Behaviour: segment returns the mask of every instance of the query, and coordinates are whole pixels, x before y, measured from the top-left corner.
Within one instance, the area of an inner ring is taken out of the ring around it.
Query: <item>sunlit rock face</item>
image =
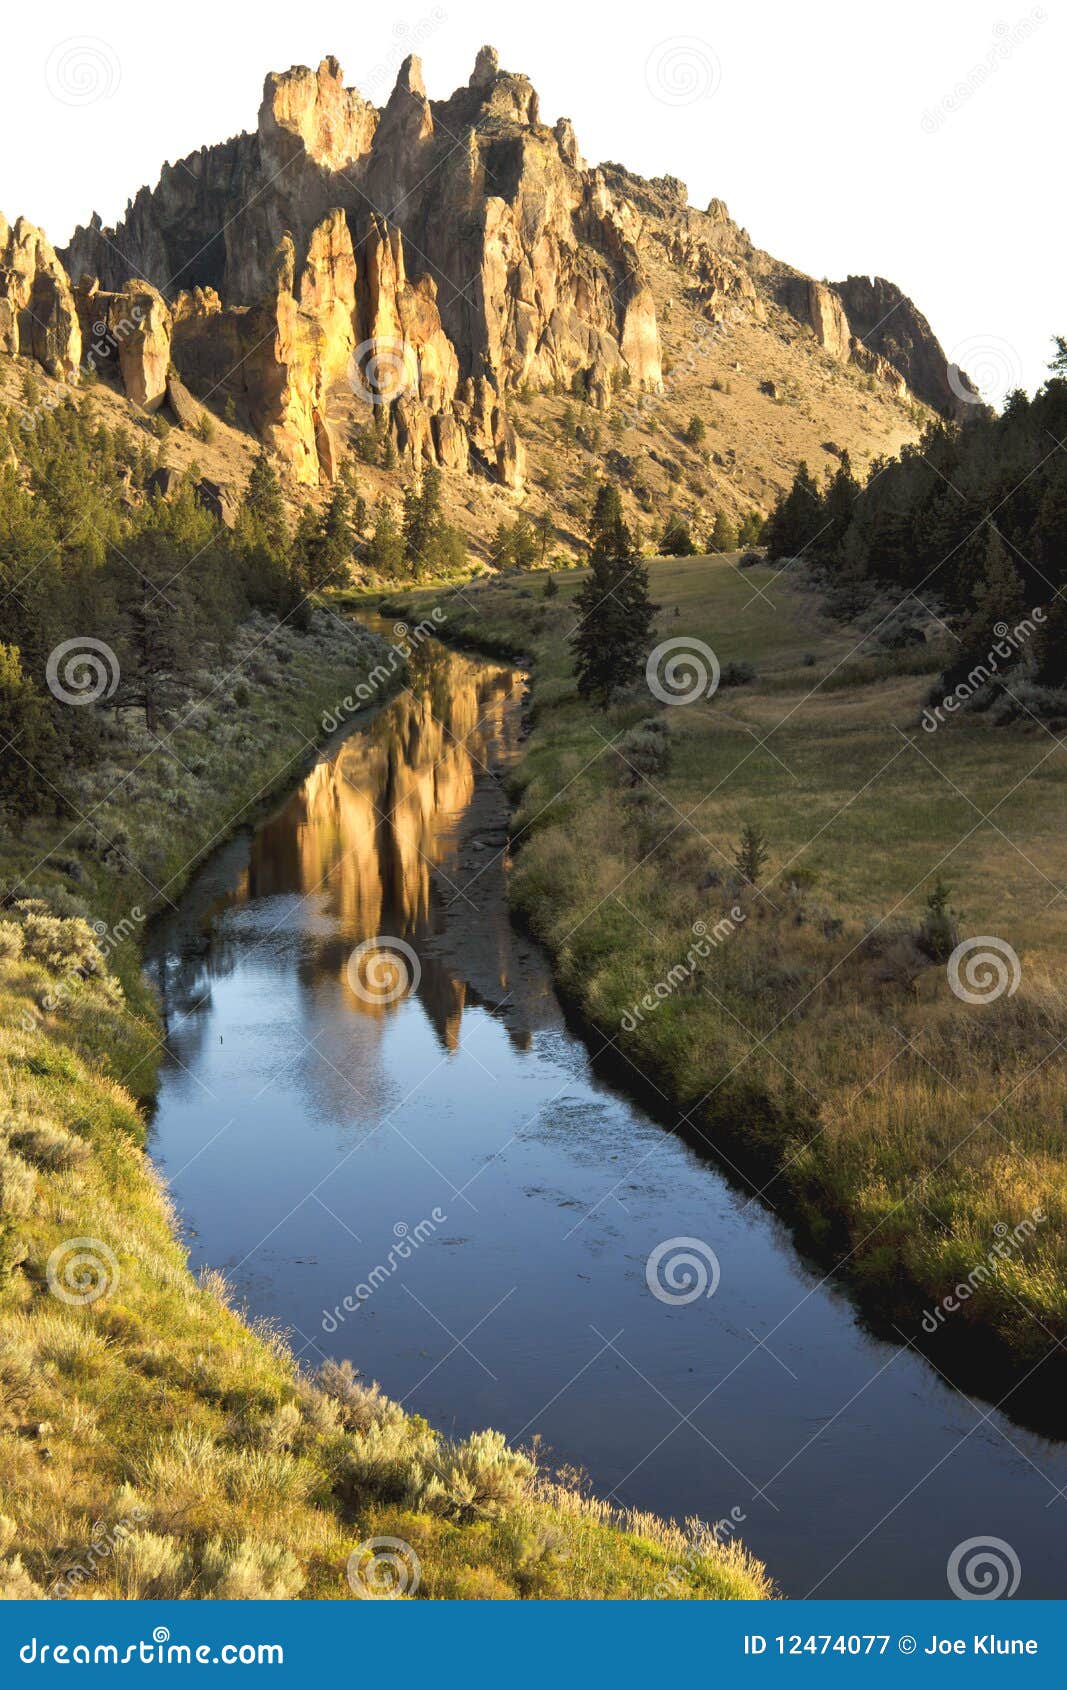
[[[65,380],[76,375],[94,300],[118,320],[135,296],[147,301],[144,326],[120,354],[122,384],[136,404],[151,410],[165,397],[159,374],[166,361],[194,391],[228,399],[301,485],[332,481],[357,428],[376,424],[389,435],[405,472],[428,466],[491,477],[521,498],[526,488],[525,452],[509,411],[517,392],[573,390],[604,411],[623,387],[638,397],[664,388],[660,330],[651,282],[666,261],[679,294],[717,327],[740,315],[775,332],[771,314],[783,306],[831,357],[857,364],[897,396],[910,391],[936,408],[970,412],[927,321],[890,283],[861,277],[821,284],[759,251],[717,199],[702,212],[689,205],[685,184],[670,175],[646,181],[617,164],[586,165],[570,118],[543,122],[537,93],[524,75],[502,69],[493,48],[480,50],[469,80],[443,101],[429,98],[418,58],[406,58],[381,109],[346,84],[336,58],[267,75],[256,128],[164,166],[155,188],[140,188],[117,227],[105,229],[95,213],[58,256],[32,225],[0,223],[0,351],[28,353]]]
[[[21,216],[12,228],[0,214],[0,352],[34,358],[52,375],[68,380],[77,373],[83,355],[80,324],[67,273],[44,233]]]
[[[77,230],[65,255],[71,274],[95,276],[104,290],[122,291],[131,275],[146,279],[172,300],[183,294],[174,358],[244,389],[256,429],[305,482],[329,476],[331,452],[321,450],[329,387],[342,379],[357,347],[355,382],[371,403],[388,403],[400,452],[412,460],[465,470],[472,459],[517,493],[523,491],[523,454],[507,416],[507,395],[520,386],[568,385],[579,375],[596,405],[606,407],[623,378],[639,389],[658,389],[662,380],[656,311],[638,250],[640,222],[583,163],[571,122],[542,123],[536,94],[526,77],[501,71],[494,50],[482,48],[469,82],[443,102],[428,99],[418,59],[405,59],[390,98],[380,111],[345,84],[336,59],[267,76],[257,129],[165,167],[155,189],[141,189],[118,227],[104,230],[96,216]]]

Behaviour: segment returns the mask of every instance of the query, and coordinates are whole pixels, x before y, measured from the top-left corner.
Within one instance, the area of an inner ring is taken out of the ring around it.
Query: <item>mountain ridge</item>
[[[418,58],[407,57],[381,109],[346,84],[337,58],[268,74],[256,127],[164,165],[155,188],[141,187],[114,229],[94,216],[58,251],[0,224],[0,351],[30,351],[50,372],[72,379],[102,336],[130,399],[150,412],[167,403],[180,422],[181,384],[233,408],[306,489],[329,482],[371,424],[388,434],[404,467],[472,471],[521,500],[529,490],[526,443],[516,425],[517,407],[531,396],[575,396],[605,414],[624,403],[654,466],[644,401],[654,410],[673,385],[663,345],[666,320],[677,306],[693,338],[747,327],[799,349],[794,393],[769,376],[756,385],[769,404],[799,403],[807,351],[860,378],[874,397],[853,428],[874,452],[894,449],[919,432],[924,407],[965,418],[979,407],[968,379],[951,366],[925,318],[897,287],[879,278],[819,282],[757,248],[719,199],[698,211],[675,176],[642,179],[618,164],[585,165],[570,118],[546,124],[529,78],[502,70],[492,47],[481,48],[469,81],[443,101],[428,98]],[[763,509],[787,479],[790,453],[812,448],[767,414],[745,493]],[[688,477],[737,506],[743,492],[721,487],[754,435],[750,418],[737,417],[737,438]],[[693,403],[705,409],[710,396],[692,382]],[[816,363],[820,393],[828,393],[824,363]]]

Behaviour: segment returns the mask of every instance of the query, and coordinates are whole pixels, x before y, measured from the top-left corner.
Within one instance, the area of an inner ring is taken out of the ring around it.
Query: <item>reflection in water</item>
[[[210,1006],[210,979],[231,971],[235,955],[232,924],[215,919],[227,910],[292,894],[313,902],[321,922],[317,943],[303,947],[296,972],[312,1001],[328,981],[354,1014],[387,1017],[414,988],[446,1049],[457,1048],[467,987],[438,961],[387,941],[425,940],[432,932],[431,872],[440,865],[452,841],[455,822],[471,800],[478,777],[506,767],[516,755],[519,725],[513,704],[523,677],[513,669],[472,661],[433,642],[416,652],[410,685],[312,771],[283,807],[257,830],[248,847],[246,867],[210,909],[212,941],[187,939],[161,981],[168,1016],[188,1017]],[[508,988],[507,936],[501,935],[498,978],[503,996]]]

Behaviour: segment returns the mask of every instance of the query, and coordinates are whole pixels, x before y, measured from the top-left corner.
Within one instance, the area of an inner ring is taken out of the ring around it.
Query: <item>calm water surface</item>
[[[504,914],[499,776],[517,754],[521,676],[434,646],[425,648],[411,686],[325,758],[274,816],[212,857],[172,918],[155,930],[151,958],[165,998],[168,1046],[152,1149],[172,1187],[196,1265],[221,1268],[252,1312],[284,1324],[305,1363],[346,1356],[394,1397],[451,1433],[493,1425],[587,1471],[599,1493],[668,1515],[739,1520],[739,1532],[790,1596],[947,1596],[947,1557],[962,1540],[993,1535],[1010,1544],[1021,1562],[1020,1596],[1061,1596],[1067,1453],[948,1389],[922,1360],[865,1334],[844,1298],[801,1261],[775,1218],[728,1184],[717,1169],[593,1072],[585,1046],[566,1027],[542,959]],[[683,1304],[660,1302],[646,1283],[646,1259],[664,1240],[700,1239],[722,1267],[716,1294]],[[352,950],[380,935],[405,941],[414,963],[389,946]]]

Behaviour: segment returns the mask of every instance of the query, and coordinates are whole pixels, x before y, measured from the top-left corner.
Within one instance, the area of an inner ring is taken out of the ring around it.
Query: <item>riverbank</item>
[[[644,1517],[614,1511],[559,1485],[490,1431],[453,1446],[344,1367],[325,1365],[313,1379],[299,1372],[281,1336],[243,1321],[218,1277],[193,1279],[166,1194],[146,1157],[144,1104],[153,1096],[162,1033],[138,960],[146,919],[174,902],[194,865],[298,775],[339,705],[361,681],[372,689],[381,648],[366,632],[319,614],[306,635],[246,623],[224,675],[199,677],[200,704],[151,740],[128,724],[117,726],[108,758],[73,794],[77,815],[63,822],[38,818],[0,841],[6,900],[0,915],[0,1064],[6,1118],[0,1136],[0,1595],[336,1599],[393,1593],[443,1598],[590,1597],[753,1598],[771,1593],[763,1569],[742,1551]]]
[[[514,790],[512,907],[550,952],[560,988],[619,1067],[729,1170],[747,1195],[770,1203],[819,1261],[848,1279],[873,1324],[896,1342],[915,1344],[945,1376],[994,1397],[1014,1416],[1062,1433],[1060,1341],[1067,1335],[1067,1239],[1064,1232],[1067,1148],[1056,1056],[1067,1029],[1061,979],[1067,924],[1055,872],[1063,790],[1062,745],[1038,725],[996,729],[967,716],[932,737],[917,731],[923,698],[944,657],[937,644],[891,652],[827,618],[802,580],[697,558],[650,564],[652,596],[661,605],[655,639],[713,648],[726,684],[686,705],[661,706],[643,686],[603,713],[577,700],[567,654],[574,575],[510,577],[470,584],[446,599],[442,636],[533,663],[532,731]],[[941,879],[976,960],[992,970],[986,991],[963,959],[956,975],[929,954],[927,899]],[[765,832],[770,856],[757,893],[740,881],[733,863],[747,823]],[[388,613],[418,617],[440,598],[432,589],[388,598]],[[655,742],[637,725],[658,718]]]

